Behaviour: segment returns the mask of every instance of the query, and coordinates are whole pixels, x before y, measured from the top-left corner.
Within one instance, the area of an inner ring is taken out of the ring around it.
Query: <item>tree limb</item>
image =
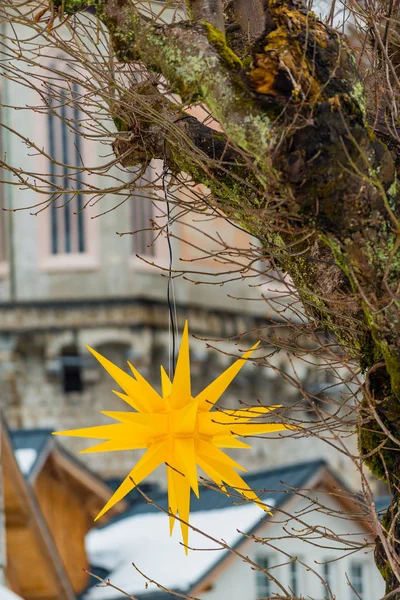
[[[362,324],[362,311],[361,304],[351,291],[349,280],[334,262],[331,250],[314,235],[308,235],[305,241],[300,239],[296,231],[275,231],[272,223],[266,227],[268,216],[265,210],[261,219],[258,207],[262,202],[264,195],[264,188],[252,173],[251,165],[245,155],[231,145],[226,135],[207,126],[188,114],[182,113],[176,105],[161,94],[155,84],[140,84],[125,97],[119,106],[114,107],[119,120],[124,122],[125,133],[119,134],[114,144],[114,150],[124,166],[144,164],[154,158],[163,159],[173,173],[187,173],[195,182],[204,184],[212,191],[219,206],[226,215],[259,239],[279,267],[290,274],[310,315],[327,329],[334,329],[336,335],[346,347],[349,354],[355,356],[365,341],[367,333]],[[144,105],[158,116],[157,120],[142,117]]]
[[[244,88],[240,73],[242,66],[241,61],[227,45],[223,35],[210,24],[197,24],[184,22],[168,25],[160,25],[143,17],[135,6],[128,0],[88,0],[54,0],[55,7],[67,14],[74,13],[94,5],[98,16],[109,29],[117,57],[122,61],[141,61],[150,69],[162,74],[169,83],[173,91],[179,94],[186,105],[200,100],[205,103],[224,129],[229,138],[250,154],[263,162],[271,147],[271,123],[268,116],[250,95],[243,95]]]

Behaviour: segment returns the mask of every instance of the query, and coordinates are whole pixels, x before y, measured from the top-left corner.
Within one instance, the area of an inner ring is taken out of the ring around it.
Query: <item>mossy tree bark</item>
[[[399,211],[400,195],[392,153],[375,135],[367,120],[364,91],[353,55],[338,32],[321,23],[299,0],[273,0],[256,5],[263,15],[262,34],[254,40],[247,32],[259,30],[259,24],[245,31],[241,1],[230,3],[226,11],[226,37],[221,30],[221,2],[188,2],[193,21],[161,26],[144,18],[129,0],[55,0],[56,7],[69,15],[92,6],[111,34],[116,54],[121,61],[138,61],[164,78],[185,103],[203,102],[225,131],[218,133],[191,117],[180,121],[177,107],[150,84],[137,87],[137,93],[151,103],[162,118],[153,122],[137,117],[134,100],[111,108],[119,130],[130,132],[125,141],[122,134],[114,146],[117,155],[124,155],[124,164],[136,164],[155,157],[165,158],[172,172],[186,172],[195,181],[209,186],[222,210],[259,238],[267,253],[273,251],[275,261],[291,276],[309,313],[318,326],[332,331],[368,372],[360,447],[374,473],[391,483],[394,499],[387,517],[387,529],[399,539],[400,523],[396,507],[400,499],[399,483],[400,403],[400,380]],[[377,562],[391,592],[400,587],[399,578],[380,543],[377,548]],[[212,22],[198,20],[208,13]],[[303,258],[306,251],[311,261]]]

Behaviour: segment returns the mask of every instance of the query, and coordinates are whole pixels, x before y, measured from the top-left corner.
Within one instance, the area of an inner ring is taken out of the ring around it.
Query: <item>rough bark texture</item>
[[[264,31],[265,27],[265,19],[264,0],[234,0],[234,9],[237,16],[237,19],[243,32],[251,39],[256,39],[260,37]]]
[[[393,532],[398,533],[399,471],[398,448],[384,449],[385,469],[380,461],[382,436],[386,436],[376,419],[371,427],[371,402],[376,404],[381,422],[391,424],[391,435],[400,441],[400,321],[398,288],[400,267],[398,212],[400,197],[392,153],[373,133],[367,122],[365,96],[353,55],[339,34],[317,20],[298,0],[272,0],[256,7],[264,13],[262,33],[254,24],[255,44],[248,48],[244,3],[233,2],[233,16],[243,28],[235,46],[244,50],[236,54],[215,22],[187,22],[164,26],[146,21],[128,0],[95,0],[96,13],[108,28],[119,60],[140,61],[149,69],[161,74],[185,103],[203,102],[226,132],[222,135],[191,118],[177,121],[177,107],[154,91],[142,90],[164,116],[160,124],[130,120],[126,110],[120,115],[116,106],[114,118],[120,129],[130,132],[129,141],[122,136],[114,147],[119,154],[130,146],[129,164],[142,162],[145,157],[165,157],[172,171],[183,171],[212,190],[222,209],[258,237],[280,266],[290,274],[308,310],[319,326],[330,329],[370,372],[360,444],[372,470],[392,486],[393,504],[387,515],[388,528],[394,518]],[[377,562],[391,592],[400,586],[381,545],[377,545]],[[89,0],[56,0],[55,4],[70,14],[94,4]],[[199,2],[189,3],[194,11]],[[139,135],[141,128],[149,135]]]
[[[223,11],[222,0],[192,0],[191,5],[191,10],[194,20],[199,22],[206,21],[224,33],[225,30],[225,24]]]

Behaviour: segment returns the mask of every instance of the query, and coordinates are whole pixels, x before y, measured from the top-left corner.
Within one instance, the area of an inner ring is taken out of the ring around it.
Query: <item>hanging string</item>
[[[172,381],[175,372],[176,362],[176,332],[177,328],[176,311],[176,303],[172,277],[173,257],[173,252],[171,238],[171,209],[168,194],[167,184],[168,168],[164,157],[163,165],[162,182],[164,198],[166,205],[167,218],[166,229],[169,259],[168,260],[168,272],[167,295],[167,300],[169,316],[169,377]],[[172,352],[171,349],[171,339],[172,341]]]
[[[166,148],[166,136],[163,143],[164,156],[163,163],[162,184],[163,188],[164,198],[166,204],[167,220],[166,227],[168,250],[169,257],[168,266],[167,302],[168,306],[169,316],[169,376],[172,381],[175,372],[176,364],[176,340],[178,333],[178,327],[176,303],[174,281],[172,277],[173,257],[173,251],[171,239],[171,219],[172,213],[168,195],[167,178],[169,174],[169,170],[167,165]],[[190,115],[183,115],[173,122],[175,123],[190,118]],[[172,343],[172,351],[171,348],[171,341]]]

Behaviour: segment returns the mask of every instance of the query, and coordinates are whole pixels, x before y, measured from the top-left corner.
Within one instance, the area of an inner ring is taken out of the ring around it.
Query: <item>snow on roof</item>
[[[22,448],[15,450],[15,455],[21,472],[25,475],[29,474],[35,462],[37,457],[37,451],[33,448]]]
[[[0,584],[0,596],[1,600],[22,600],[22,598],[10,590]]]
[[[146,589],[146,581],[132,565],[133,562],[142,573],[167,588],[173,590],[187,591],[207,573],[222,557],[226,550],[217,543],[190,529],[189,540],[189,547],[211,551],[191,551],[187,557],[180,542],[179,522],[175,523],[173,536],[169,537],[169,520],[164,512],[153,512],[142,514],[138,514],[100,529],[91,531],[86,538],[86,546],[90,564],[105,569],[110,573],[108,577],[113,585],[132,595],[149,593],[159,589],[151,582]],[[243,537],[239,531],[250,532],[266,514],[254,503],[226,508],[193,512],[190,518],[191,525],[218,540],[222,540],[230,546],[236,545]],[[91,587],[85,596],[85,600],[105,600],[115,597],[116,591],[108,587]],[[273,501],[266,499],[266,505],[272,505]]]
[[[50,448],[53,443],[51,434],[52,430],[47,428],[42,429],[27,429],[11,430],[10,435],[15,454],[21,470],[26,478],[30,479],[41,465],[46,458]],[[35,459],[33,459],[33,452],[35,452]],[[29,449],[29,453],[24,451]],[[19,453],[20,459],[17,458]]]

